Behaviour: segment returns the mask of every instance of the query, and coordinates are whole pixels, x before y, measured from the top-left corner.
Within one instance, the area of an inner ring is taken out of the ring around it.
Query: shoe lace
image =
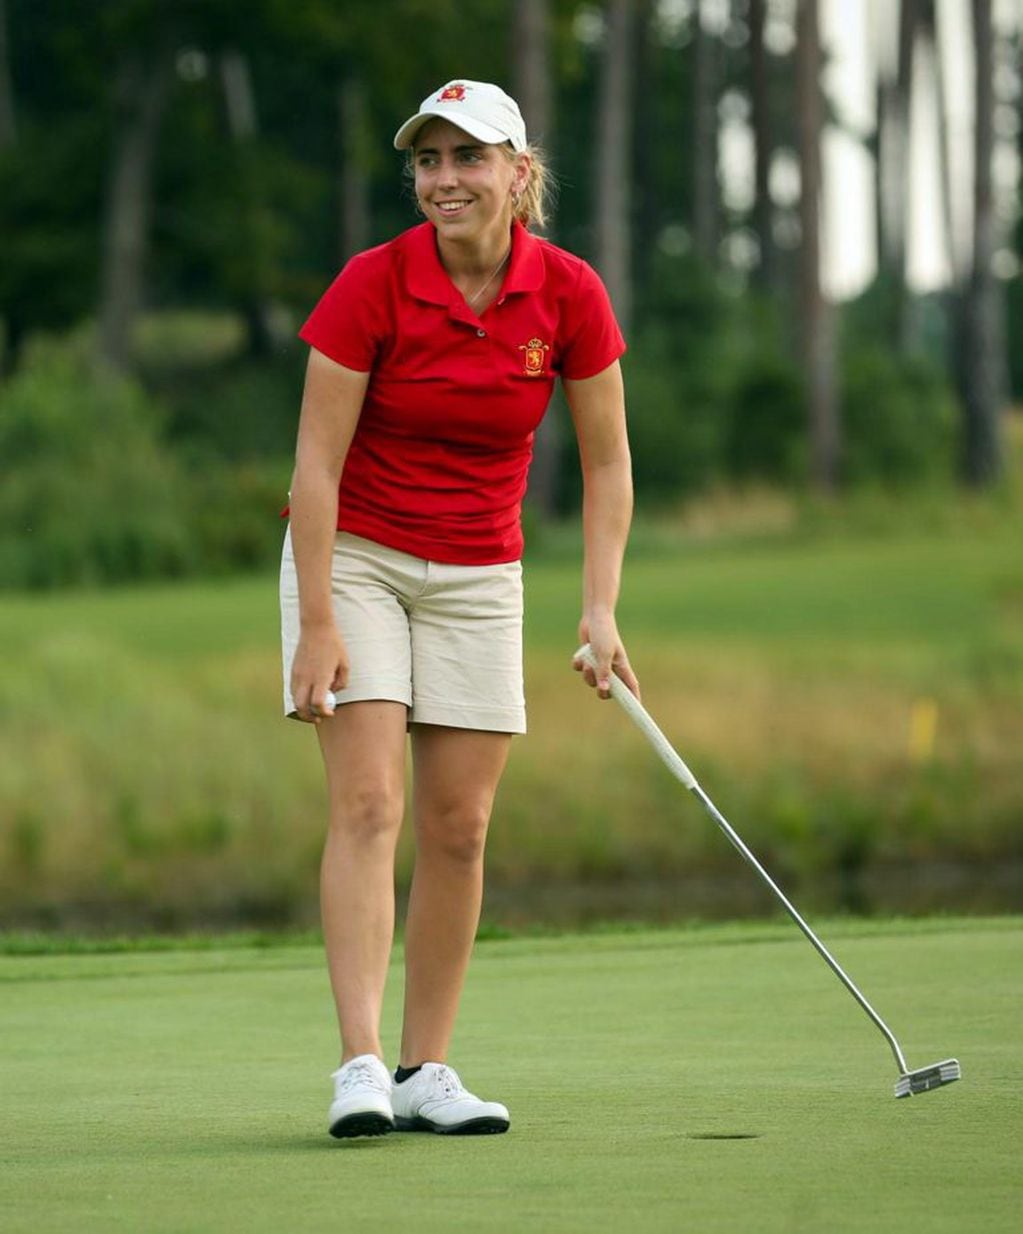
[[[457,1098],[468,1094],[456,1072],[451,1068],[445,1065],[440,1065],[434,1073],[434,1084],[441,1089],[448,1098]]]
[[[389,1092],[389,1077],[386,1086],[377,1068],[367,1061],[354,1061],[346,1066],[340,1078],[340,1089],[343,1093],[356,1086],[370,1085],[382,1092]]]

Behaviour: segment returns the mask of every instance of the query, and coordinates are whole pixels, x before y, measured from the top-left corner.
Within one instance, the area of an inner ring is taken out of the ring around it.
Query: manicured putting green
[[[402,1135],[340,1143],[327,1137],[328,1073],[336,1063],[329,994],[318,948],[302,946],[0,957],[4,1113],[0,1135],[0,1212],[6,1234],[70,1231],[492,1231],[947,1231],[1016,1229],[1022,1199],[1019,1157],[1023,1120],[1019,1020],[1023,967],[1023,919],[823,924],[820,931],[897,1032],[913,1067],[958,1055],[964,1081],[918,1098],[894,1100],[895,1069],[886,1044],[800,935],[786,923],[516,939],[479,944],[452,1060],[473,1090],[508,1102],[514,1121],[509,1135],[476,1139]],[[394,1059],[401,981],[397,965],[388,992],[386,1046]]]

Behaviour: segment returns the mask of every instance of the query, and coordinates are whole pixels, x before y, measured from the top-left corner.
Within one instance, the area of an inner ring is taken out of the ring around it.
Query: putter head
[[[948,1059],[936,1064],[901,1074],[895,1086],[895,1097],[900,1098],[920,1094],[961,1079],[961,1069],[957,1059]]]

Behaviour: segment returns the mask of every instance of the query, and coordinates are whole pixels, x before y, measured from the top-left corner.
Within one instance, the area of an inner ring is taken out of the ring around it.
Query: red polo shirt
[[[344,465],[339,494],[338,528],[426,559],[477,566],[517,560],[523,548],[520,515],[535,431],[547,408],[556,375],[576,380],[600,373],[626,350],[603,283],[587,263],[513,224],[511,260],[498,298],[479,318],[466,303],[439,261],[433,224],[423,223],[385,244],[352,257],[300,329],[300,337],[339,364],[371,375],[359,422]]]

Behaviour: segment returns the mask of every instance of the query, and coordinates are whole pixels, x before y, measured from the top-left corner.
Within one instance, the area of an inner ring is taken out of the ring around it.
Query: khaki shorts
[[[337,695],[338,703],[381,699],[404,703],[409,709],[409,721],[476,730],[521,733],[526,731],[522,665],[522,582],[520,561],[486,566],[449,565],[425,560],[341,531],[336,536],[332,569],[334,616],[347,648],[350,666],[349,684]],[[300,633],[297,579],[289,530],[284,542],[280,586],[285,716],[296,715],[290,691],[291,668]]]

